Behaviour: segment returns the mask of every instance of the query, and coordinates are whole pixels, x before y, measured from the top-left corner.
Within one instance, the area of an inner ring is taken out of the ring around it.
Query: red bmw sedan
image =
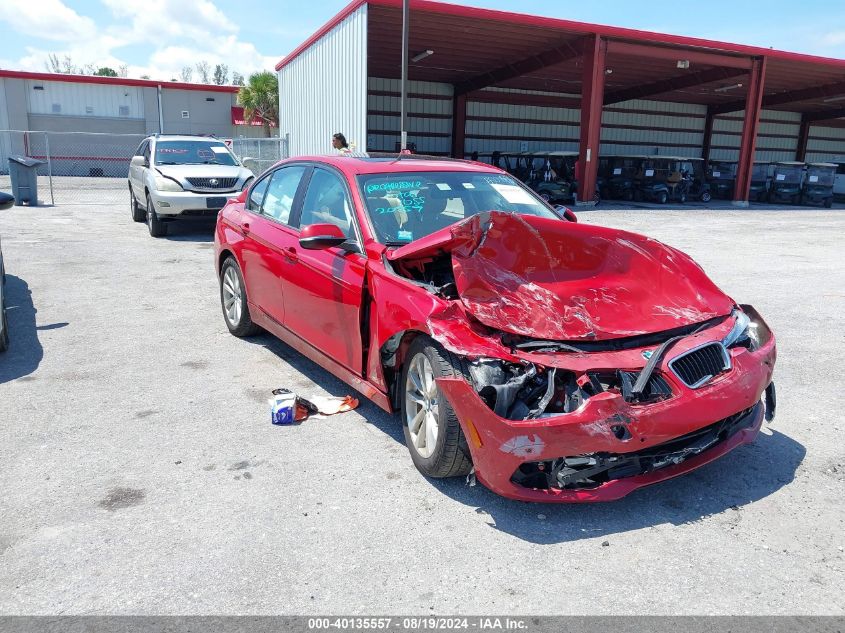
[[[389,157],[298,157],[277,163],[219,213],[214,242],[223,316],[230,333],[243,337],[267,330],[383,407],[399,414],[413,463],[426,477],[474,476],[492,491],[510,498],[534,501],[577,502],[615,500],[637,488],[688,472],[757,437],[764,417],[774,416],[775,394],[772,378],[776,354],[774,336],[758,312],[727,297],[686,254],[652,239],[624,231],[580,224],[569,210],[552,207],[504,171],[479,163],[405,156]]]

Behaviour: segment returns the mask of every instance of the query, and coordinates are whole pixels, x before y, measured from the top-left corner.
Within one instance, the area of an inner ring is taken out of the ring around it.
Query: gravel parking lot
[[[460,481],[427,481],[411,465],[399,423],[365,400],[357,411],[292,427],[271,426],[266,401],[274,387],[287,387],[305,395],[350,393],[342,383],[268,335],[245,342],[228,335],[220,313],[212,256],[211,225],[176,226],[167,239],[153,240],[122,205],[20,208],[0,213],[0,230],[6,262],[12,349],[0,358],[0,614],[322,614],[326,613],[705,614],[843,614],[845,461],[842,382],[845,322],[845,212],[834,210],[606,210],[580,213],[580,220],[643,232],[689,252],[725,291],[759,309],[779,337],[778,416],[755,443],[685,477],[636,492],[620,502],[602,505],[554,506],[512,502]]]

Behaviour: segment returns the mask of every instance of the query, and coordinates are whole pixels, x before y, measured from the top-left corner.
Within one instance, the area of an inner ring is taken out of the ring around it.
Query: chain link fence
[[[274,137],[272,138],[239,138],[233,139],[232,150],[241,160],[246,167],[258,175],[280,160],[289,156],[288,149],[288,137]]]
[[[0,190],[10,192],[9,156],[24,156],[43,161],[37,168],[38,200],[41,205],[81,204],[92,205],[113,205],[125,203],[128,195],[127,180],[130,160],[146,134],[123,134],[0,130]],[[288,154],[287,138],[232,138],[231,150],[241,159],[245,166],[257,175]]]

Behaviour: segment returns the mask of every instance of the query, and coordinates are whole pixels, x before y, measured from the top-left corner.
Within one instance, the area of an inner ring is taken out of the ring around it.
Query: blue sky
[[[269,68],[347,4],[347,0],[323,0],[319,2],[280,0],[142,0],[0,0],[0,68],[44,71],[47,54],[69,55],[75,64],[118,67],[125,64],[131,77],[146,75],[156,79],[178,78],[182,69],[204,60],[210,64],[223,63],[244,74]],[[471,0],[463,4],[736,42],[845,59],[845,0],[769,0],[757,2],[720,0],[637,3],[626,0]]]

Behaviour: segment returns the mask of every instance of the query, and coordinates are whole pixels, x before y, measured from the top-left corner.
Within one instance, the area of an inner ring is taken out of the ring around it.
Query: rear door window
[[[262,208],[262,214],[282,223],[288,224],[298,188],[305,170],[305,166],[291,166],[279,169],[270,177]]]

